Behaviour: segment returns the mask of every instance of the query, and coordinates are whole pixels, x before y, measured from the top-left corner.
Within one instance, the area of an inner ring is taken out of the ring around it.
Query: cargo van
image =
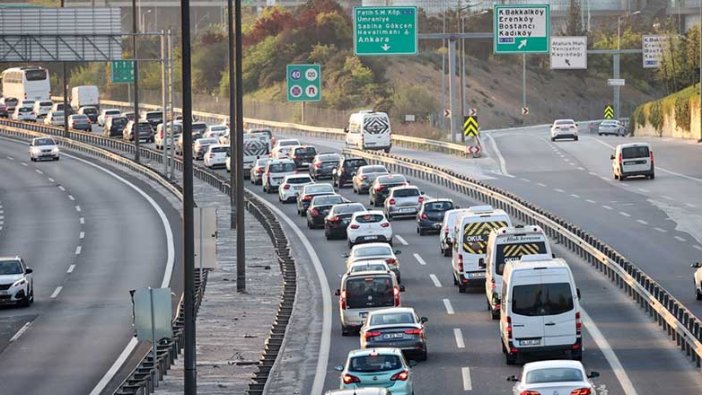
[[[579,301],[579,291],[576,287],[572,273],[567,263],[561,258],[544,259],[542,255],[525,255],[518,261],[507,263],[503,276],[502,300],[500,314],[500,333],[503,351],[507,365],[515,364],[520,356],[559,353],[565,353],[575,360],[582,360],[582,325]]]
[[[635,176],[643,176],[651,179],[655,179],[655,169],[653,152],[651,146],[647,143],[629,143],[617,145],[614,152],[610,157],[612,164],[613,178],[623,181],[628,177]]]
[[[86,106],[91,106],[99,109],[99,91],[97,86],[93,85],[86,85],[82,86],[77,86],[72,88],[71,93],[71,98],[70,105],[74,108],[79,109]]]
[[[451,265],[454,284],[458,286],[459,292],[464,293],[469,286],[483,286],[485,279],[485,267],[479,267],[479,259],[485,259],[486,248],[489,234],[494,229],[513,226],[507,213],[502,210],[487,206],[474,206],[460,212],[455,221],[453,232],[452,254]]]
[[[346,136],[345,143],[347,147],[354,147],[361,150],[383,150],[389,154],[392,145],[390,120],[387,114],[383,112],[375,112],[367,110],[359,112],[350,115],[348,127],[344,129]]]
[[[503,281],[502,276],[507,262],[517,261],[526,255],[543,255],[544,260],[552,258],[550,246],[546,234],[539,226],[532,225],[526,226],[518,225],[514,227],[507,227],[494,230],[489,235],[486,251],[486,258],[483,262],[479,262],[479,266],[486,266],[486,272],[485,291],[489,310],[493,319],[499,319],[502,287]]]

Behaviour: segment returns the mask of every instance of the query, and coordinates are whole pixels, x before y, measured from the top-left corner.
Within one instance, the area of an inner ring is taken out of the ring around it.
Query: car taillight
[[[418,328],[414,328],[405,330],[404,331],[405,334],[414,335],[419,335],[419,336],[423,335],[423,330]]]
[[[573,395],[591,395],[592,393],[591,389],[589,388],[581,388],[573,390],[572,390],[570,394]]]
[[[379,331],[370,331],[365,333],[365,339],[368,340],[374,337],[377,337],[381,335],[382,333]]]
[[[381,227],[386,228],[390,226],[389,222],[382,222],[380,225]]]
[[[366,180],[368,179],[368,176],[365,175],[361,177],[361,179]]]
[[[345,374],[343,377],[343,381],[345,384],[360,383],[360,379],[357,377],[349,374]]]
[[[409,377],[409,372],[405,370],[402,371],[395,374],[391,377],[391,381],[398,381],[396,380],[402,381],[406,381]]]
[[[418,199],[419,204],[420,203],[423,203],[424,201],[424,196],[420,196]]]
[[[210,155],[209,153],[209,158],[212,159],[215,157],[215,154],[211,153]]]
[[[258,174],[262,174],[264,171],[264,169],[262,168],[257,169],[256,171]]]
[[[422,213],[420,216],[421,219],[428,219],[428,215],[426,213]]]
[[[320,169],[322,166],[322,164],[320,163],[316,163],[315,166],[315,168]]]
[[[496,284],[494,279],[492,279],[490,283],[490,291],[493,292],[494,292],[496,288]]]
[[[319,215],[319,211],[315,208],[313,208],[310,212],[312,216],[317,216]]]
[[[381,185],[377,186],[375,190],[377,191],[375,192],[379,192],[384,190],[385,188],[385,186],[384,185]]]
[[[621,152],[618,156],[618,162],[621,169],[622,163],[622,155]]]
[[[654,164],[654,155],[652,150],[650,150],[650,160],[652,167]]]
[[[358,229],[360,226],[356,224],[353,224],[349,226],[351,227],[349,228],[354,229]]]
[[[505,335],[507,336],[508,340],[512,341],[512,330],[511,317],[508,316],[506,319]]]
[[[459,272],[462,273],[464,269],[463,268],[463,259],[461,254],[459,254],[457,263],[458,269]]]
[[[342,291],[340,297],[340,308],[341,310],[345,310],[346,308],[346,291]]]
[[[575,318],[576,334],[578,336],[580,336],[582,331],[582,323],[581,319],[580,312],[576,312]]]
[[[285,190],[289,190],[290,189],[290,185],[289,184],[285,184],[287,185],[284,185],[283,189]]]
[[[396,201],[394,198],[390,198],[392,199],[389,199],[388,204],[391,205],[395,205]]]
[[[395,265],[397,261],[395,260],[397,259],[392,258],[388,258],[384,261],[389,265]]]
[[[311,201],[312,197],[313,196],[308,195],[304,195],[306,196],[303,196],[302,201],[308,202]]]
[[[338,216],[334,216],[334,217],[329,218],[328,221],[333,223],[340,222],[340,218]]]
[[[541,395],[540,392],[531,390],[524,390],[519,393],[519,395]]]
[[[395,307],[399,307],[400,305],[400,292],[399,288],[395,287],[394,289],[393,287],[394,299],[394,305]]]

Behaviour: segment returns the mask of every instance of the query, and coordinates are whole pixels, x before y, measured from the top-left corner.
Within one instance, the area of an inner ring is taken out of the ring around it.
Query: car
[[[453,237],[454,235],[453,230],[455,225],[456,219],[460,214],[468,210],[469,209],[465,209],[455,208],[455,209],[447,211],[444,215],[439,234],[440,253],[444,256],[451,256],[451,254],[453,243]]]
[[[206,122],[197,122],[193,121],[192,126],[192,133],[201,136],[203,136],[206,131],[207,131],[208,125]]]
[[[399,284],[394,274],[389,271],[368,272],[346,273],[342,276],[340,287],[334,294],[339,297],[339,309],[342,337],[358,331],[363,324],[369,312],[390,307],[400,307],[400,292],[404,291],[404,287]]]
[[[354,213],[347,229],[347,240],[350,249],[357,244],[367,242],[375,242],[377,241],[386,242],[392,245],[393,232],[391,224],[386,218],[383,212],[379,210],[370,210],[372,211]]]
[[[392,145],[392,135],[390,118],[386,112],[375,112],[371,110],[363,110],[356,113],[350,114],[348,126],[343,130],[346,134],[345,139],[345,146],[361,150],[384,150],[386,154],[390,152]]]
[[[369,348],[371,349],[355,350],[349,352],[346,363],[335,368],[341,372],[340,389],[352,389],[382,386],[394,395],[414,395],[411,368],[416,362],[412,361],[408,364],[404,357],[401,350],[396,348]]]
[[[156,128],[158,124],[162,123],[163,121],[163,112],[159,110],[157,111],[147,111],[144,115],[144,116],[141,120],[141,121],[145,121],[149,123],[150,124],[152,128]]]
[[[276,140],[272,133],[271,129],[267,128],[248,128],[250,129],[245,129],[244,133],[247,134],[254,135],[268,142],[269,146],[269,149],[276,144]]]
[[[417,228],[417,233],[422,236],[430,232],[440,233],[444,217],[447,211],[457,208],[456,207],[451,199],[431,199],[429,200],[424,200],[421,204],[418,212],[416,216]]]
[[[81,114],[73,114],[68,117],[68,121],[69,129],[80,130],[88,132],[92,132],[92,126],[88,117],[88,116]]]
[[[127,118],[129,122],[130,121],[133,121],[136,117],[135,118],[135,113],[130,111],[125,111],[127,112],[122,112],[122,116]]]
[[[377,177],[369,189],[370,204],[375,207],[382,206],[391,188],[408,185],[409,184],[405,176],[400,174],[391,174],[389,175],[382,175]]]
[[[128,120],[127,118],[120,115],[114,115],[107,117],[103,127],[103,135],[106,137],[119,137],[123,135],[124,128],[127,126]]]
[[[531,362],[525,364],[519,377],[515,376],[508,376],[507,381],[515,382],[512,392],[515,395],[528,394],[571,394],[596,395],[596,387],[590,379],[600,377],[599,372],[593,371],[587,374],[581,362],[577,361],[563,360],[550,360],[548,361]]]
[[[317,154],[316,147],[308,145],[304,145],[302,146],[295,146],[291,152],[290,157],[296,164],[299,169],[306,168],[308,169],[310,165],[313,161]]]
[[[154,138],[154,132],[151,126],[148,122],[144,121],[138,121],[138,135],[139,141],[153,142]],[[135,133],[137,122],[135,121],[129,121],[123,130],[123,140],[134,141]]]
[[[224,167],[226,158],[230,157],[229,146],[227,145],[213,144],[208,146],[208,148],[204,156],[204,165],[212,170],[216,167]]]
[[[182,155],[184,150],[184,133],[181,133],[181,134],[177,136],[175,146],[175,153],[178,155]],[[202,134],[198,132],[193,132],[192,134],[191,132],[192,140],[190,140],[194,143],[198,139],[202,138]]]
[[[565,138],[569,139],[573,139],[574,141],[578,141],[578,127],[574,120],[570,119],[559,119],[554,121],[554,122],[550,129],[550,135],[551,141],[556,141],[556,140]]]
[[[6,106],[9,114],[12,114],[18,104],[18,99],[13,97],[4,97],[0,98],[0,104],[2,104]]]
[[[359,203],[344,203],[332,206],[324,220],[325,239],[329,240],[336,238],[346,239],[346,230],[354,212],[367,212],[366,207]]]
[[[258,158],[254,163],[250,171],[250,180],[252,184],[256,185],[260,185],[262,182],[262,178],[266,165],[270,158]]]
[[[108,118],[121,115],[121,113],[119,109],[102,109],[100,112],[99,116],[97,118],[97,122],[99,126],[103,126],[105,125]]]
[[[643,176],[651,179],[655,179],[655,162],[652,147],[647,143],[630,143],[626,144],[620,144],[615,147],[614,153],[610,156],[612,167],[613,179],[623,181],[628,177],[639,176]]]
[[[20,106],[18,105],[15,110],[12,116],[12,120],[19,121],[37,121],[36,115],[33,111],[32,107],[24,106]]]
[[[25,307],[29,307],[34,301],[33,270],[27,266],[23,259],[17,255],[13,257],[0,257],[0,304],[16,304]]]
[[[36,114],[38,118],[46,116],[51,110],[53,105],[53,102],[49,100],[39,100],[34,102],[33,106],[33,110],[35,114]]]
[[[38,137],[33,139],[30,143],[30,147],[29,152],[31,161],[50,160],[54,160],[58,161],[60,157],[60,151],[58,145],[53,138],[49,137]]]
[[[309,172],[313,179],[318,180],[324,178],[332,178],[333,170],[337,167],[341,157],[339,154],[333,153],[325,153],[321,154],[317,154],[312,162],[309,167]]]
[[[353,262],[348,268],[346,273],[354,273],[376,271],[390,271],[390,269],[386,262],[382,259],[370,259],[368,260],[364,260]]]
[[[192,154],[193,160],[203,160],[206,153],[210,145],[218,145],[218,140],[215,138],[206,138],[202,137],[195,140],[192,149]]]
[[[51,111],[63,111],[67,108],[67,113],[69,116],[75,113],[73,109],[70,105],[64,106],[64,102],[59,102],[57,103],[53,103],[51,109]]]
[[[32,108],[32,110],[34,109],[34,105],[36,101],[31,99],[22,99],[18,104],[18,106],[23,107],[28,107]]]
[[[412,307],[393,307],[369,312],[368,316],[360,330],[360,345],[361,349],[388,347],[401,349],[406,358],[422,361],[427,360],[427,341],[424,324],[429,320],[425,317],[419,317]]]
[[[306,211],[307,226],[309,229],[324,228],[325,218],[329,212],[332,206],[343,203],[347,203],[349,201],[337,193],[330,195],[319,195],[313,197]]]
[[[278,197],[280,202],[285,203],[296,201],[299,193],[303,188],[303,187],[314,183],[314,181],[306,174],[294,174],[285,176],[281,184],[278,189]]]
[[[325,395],[392,395],[386,388],[378,387],[364,387],[366,388],[354,389],[346,389],[330,390],[325,392]]]
[[[386,243],[372,242],[373,243],[359,244],[352,247],[349,253],[345,254],[346,260],[346,267],[347,269],[356,262],[370,260],[383,259],[390,269],[396,276],[399,282],[401,282],[400,262],[396,255],[402,254],[400,250],[396,250]]]
[[[384,165],[367,165],[359,167],[352,179],[353,192],[358,194],[369,193],[370,186],[371,186],[377,177],[390,174]]]
[[[285,176],[295,174],[296,170],[295,163],[289,159],[271,159],[266,164],[262,178],[262,183],[263,191],[267,193],[272,193],[277,191]]]
[[[50,111],[46,116],[44,119],[44,124],[52,126],[63,126],[65,122],[64,115],[63,111]]]
[[[9,117],[9,113],[8,108],[6,104],[0,103],[0,117],[5,117],[5,118]]]
[[[598,136],[609,135],[624,136],[626,133],[626,128],[622,125],[620,121],[616,120],[604,120],[599,124],[598,131]]]
[[[335,194],[334,188],[329,184],[319,183],[315,183],[303,187],[302,191],[298,194],[297,201],[297,213],[301,216],[305,216],[307,209],[309,206],[313,197],[321,195],[331,195]]]
[[[284,158],[289,158],[292,150],[296,146],[302,145],[298,139],[281,139],[277,141],[277,142],[271,153],[271,157],[279,159]]]
[[[340,189],[344,187],[346,183],[350,181],[353,178],[360,167],[368,165],[367,161],[363,158],[351,157],[342,157],[337,165],[333,170],[332,175],[332,184]]]
[[[83,106],[85,107],[81,107],[78,111],[78,114],[86,115],[89,119],[92,124],[97,123],[98,111],[99,110],[95,107],[91,106]]]
[[[386,217],[390,220],[396,217],[408,216],[415,217],[417,214],[421,205],[425,201],[424,192],[420,191],[416,186],[399,186],[397,187],[390,188],[389,193],[383,204]]]
[[[696,300],[702,300],[702,263],[696,262],[691,265],[691,267],[696,269],[693,275],[693,280],[696,293]]]
[[[207,130],[203,133],[203,137],[208,138],[216,138],[220,140],[223,135],[229,135],[229,130],[226,125],[218,124],[220,125],[208,125]],[[226,143],[229,143],[228,139]],[[223,145],[224,143],[219,142]]]

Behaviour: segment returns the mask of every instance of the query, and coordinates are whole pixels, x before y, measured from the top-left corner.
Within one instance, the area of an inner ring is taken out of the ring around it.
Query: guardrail
[[[538,225],[545,230],[548,235],[570,249],[605,275],[646,311],[668,334],[695,364],[699,369],[702,358],[702,334],[701,321],[678,300],[630,261],[607,244],[562,218],[546,211],[511,193],[450,170],[435,165],[390,154],[376,153],[354,150],[344,150],[345,154],[366,158],[372,164],[383,164],[392,172],[401,172],[451,189],[506,211],[513,217],[524,223]]]
[[[276,253],[283,277],[283,288],[278,309],[255,373],[252,378],[247,393],[253,395],[263,394],[263,389],[281,349],[293,308],[297,286],[297,276],[295,262],[290,250],[290,244],[278,219],[256,195],[245,190],[246,209],[259,220],[271,239]],[[160,173],[121,155],[132,154],[136,151],[132,143],[103,137],[90,133],[69,130],[69,138],[63,137],[63,128],[34,123],[26,123],[0,119],[0,133],[13,137],[26,140],[39,136],[52,135],[59,144],[68,149],[99,157],[122,165],[133,171],[146,176],[158,182],[182,200],[182,191],[180,186],[171,182]],[[157,344],[157,360],[154,364],[151,352],[146,352],[140,359],[139,363],[121,384],[115,395],[141,395],[152,393],[156,385],[153,376],[160,380],[172,364],[183,346],[184,313],[182,307],[183,300],[182,295],[173,321],[174,339]],[[199,166],[195,166],[194,173],[195,177],[228,195],[232,192],[228,180]],[[196,294],[196,313],[202,299],[207,278],[206,273],[201,279],[199,270],[195,270]],[[163,158],[162,152],[140,146],[140,157],[162,164]],[[181,159],[168,159],[181,173],[184,167]]]

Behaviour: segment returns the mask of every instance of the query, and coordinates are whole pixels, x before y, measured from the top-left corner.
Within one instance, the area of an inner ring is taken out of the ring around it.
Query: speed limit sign
[[[286,69],[287,81],[287,98],[289,102],[312,102],[321,100],[321,66],[313,64],[289,64]]]

